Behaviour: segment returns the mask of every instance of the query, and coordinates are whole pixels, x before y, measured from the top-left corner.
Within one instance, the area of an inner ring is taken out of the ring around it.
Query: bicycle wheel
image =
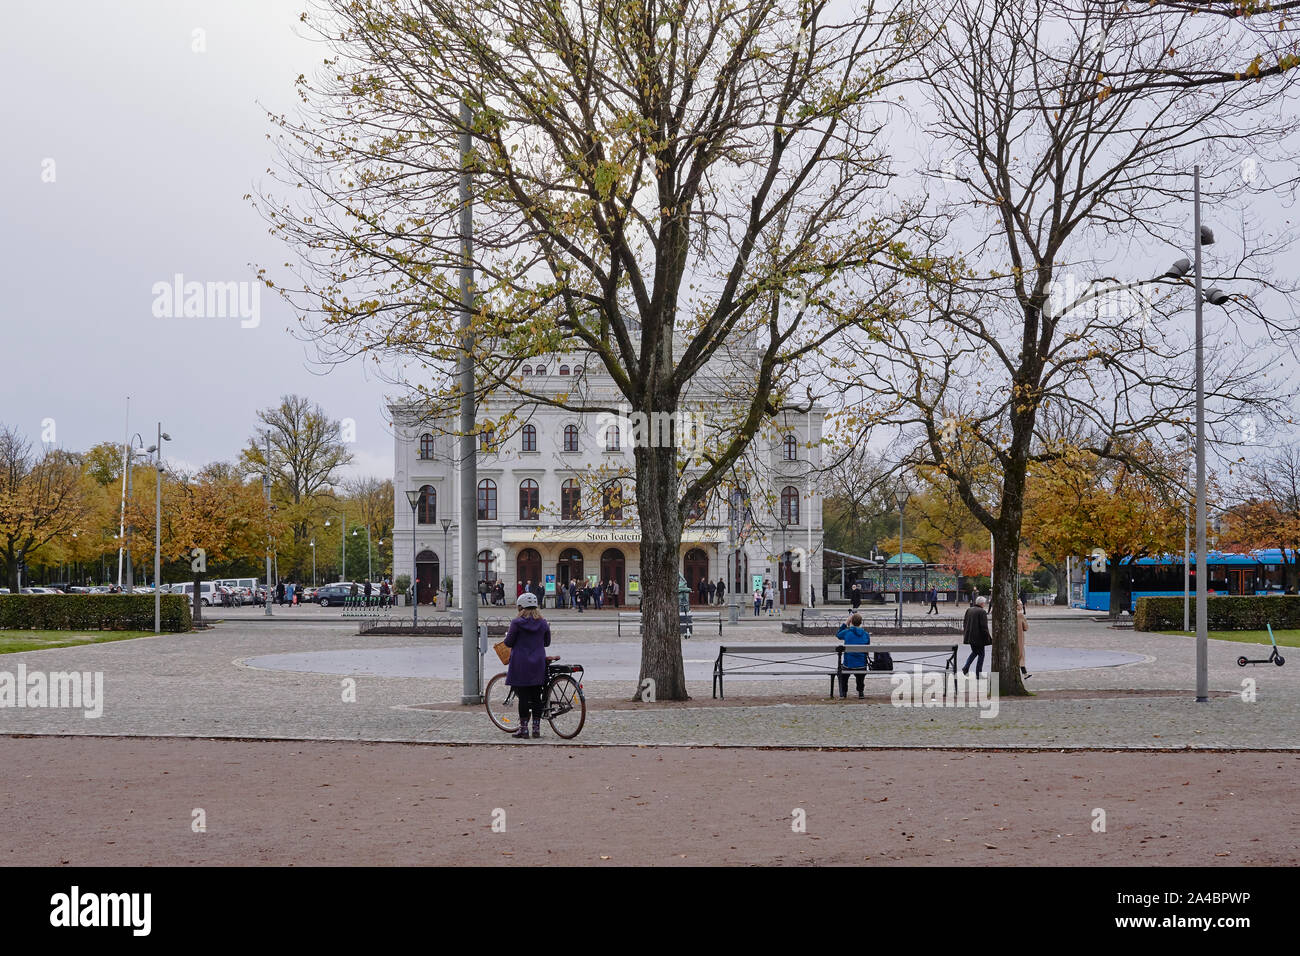
[[[548,723],[557,736],[566,739],[572,739],[579,734],[585,723],[586,709],[585,698],[578,683],[567,675],[559,675],[552,680],[548,687],[545,707]]]
[[[518,729],[518,699],[512,688],[506,684],[506,673],[499,673],[490,680],[486,687],[484,698],[488,715],[494,726],[503,731],[512,732]]]

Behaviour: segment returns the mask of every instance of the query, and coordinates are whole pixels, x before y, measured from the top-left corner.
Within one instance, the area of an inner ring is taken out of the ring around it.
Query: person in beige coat
[[[1026,678],[1033,677],[1027,671],[1026,667],[1025,644],[1025,636],[1028,626],[1023,601],[1017,603],[1016,623],[1017,633],[1019,664],[1022,676]]]

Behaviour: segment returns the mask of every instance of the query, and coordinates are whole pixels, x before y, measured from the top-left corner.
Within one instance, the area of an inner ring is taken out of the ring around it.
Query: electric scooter
[[[1249,659],[1244,656],[1238,657],[1237,662],[1239,666],[1244,667],[1248,664],[1262,664],[1273,663],[1279,667],[1285,665],[1285,659],[1279,654],[1275,638],[1271,629],[1271,624],[1266,624],[1268,632],[1273,648],[1269,657],[1262,659]]]

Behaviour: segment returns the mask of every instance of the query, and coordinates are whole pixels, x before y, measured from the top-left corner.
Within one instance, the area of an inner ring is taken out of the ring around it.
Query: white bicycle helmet
[[[518,596],[517,603],[517,607],[522,609],[527,608],[538,608],[538,601],[536,595],[530,592],[526,592]]]

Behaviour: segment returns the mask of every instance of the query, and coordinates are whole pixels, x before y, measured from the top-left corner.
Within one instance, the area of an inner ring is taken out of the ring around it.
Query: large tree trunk
[[[641,528],[640,558],[641,578],[642,656],[636,699],[644,699],[645,690],[652,685],[655,700],[689,700],[685,681],[678,612],[678,567],[682,524],[678,501],[678,483],[675,448],[642,445],[635,448],[637,464],[636,496]]]
[[[1053,576],[1056,587],[1056,594],[1053,605],[1064,606],[1069,604],[1068,581],[1068,566],[1066,562],[1053,563],[1045,565]]]
[[[1116,554],[1108,556],[1110,566],[1109,617],[1116,620],[1122,611],[1129,611],[1131,602],[1131,587],[1128,579],[1130,572],[1130,566],[1120,564],[1125,555]]]
[[[1005,512],[995,536],[995,546],[990,623],[993,641],[991,671],[997,672],[999,679],[999,694],[1005,696],[1027,696],[1019,669],[1019,649],[1016,626],[1016,607],[1018,603],[1018,569],[1019,521],[1007,521]]]

